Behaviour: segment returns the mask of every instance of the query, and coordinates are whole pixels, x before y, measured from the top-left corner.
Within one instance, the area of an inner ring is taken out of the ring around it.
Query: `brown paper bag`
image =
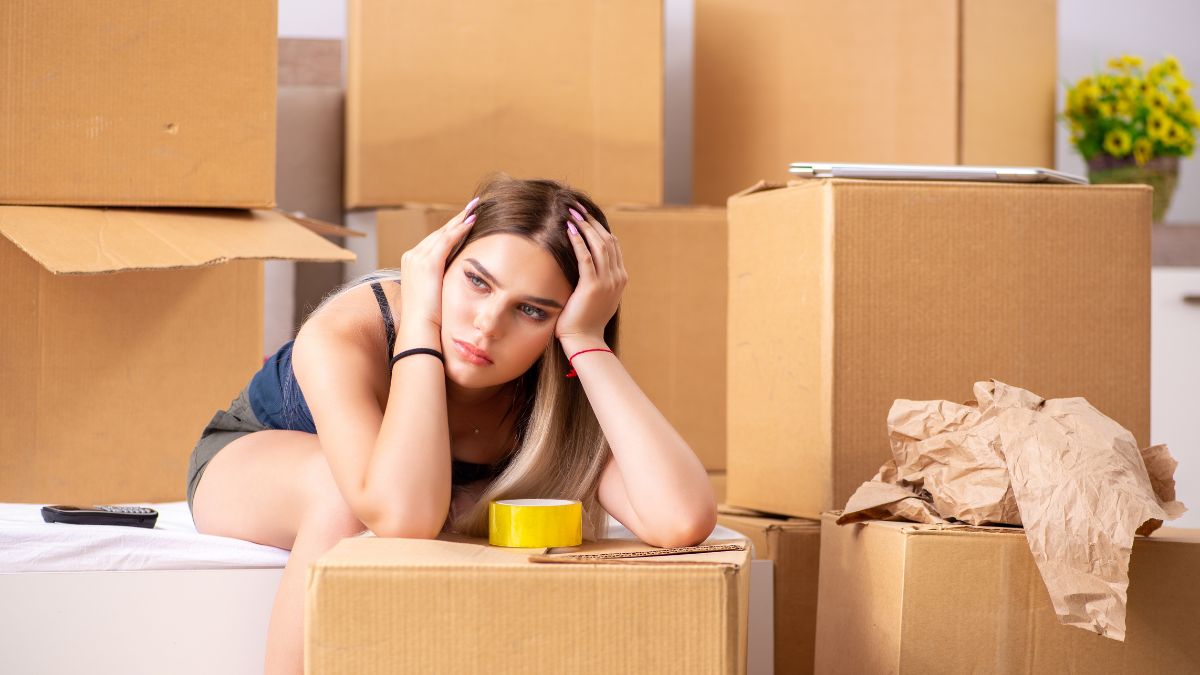
[[[975,401],[961,405],[945,401],[895,401],[888,417],[893,457],[848,502],[838,524],[876,518],[932,523],[956,520],[975,525],[995,524],[1022,525],[1060,621],[1123,641],[1129,559],[1135,532],[1145,534],[1185,512],[1183,505],[1175,500],[1173,474],[1176,464],[1163,445],[1139,451],[1131,433],[1080,398],[1045,400],[1024,390],[991,380],[974,384]]]

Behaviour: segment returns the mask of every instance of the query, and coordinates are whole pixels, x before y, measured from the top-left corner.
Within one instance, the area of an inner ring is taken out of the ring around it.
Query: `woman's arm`
[[[711,533],[716,521],[716,503],[705,469],[690,447],[644,394],[616,357],[604,352],[591,352],[575,356],[572,364],[613,452],[613,459],[602,475],[599,497],[605,508],[645,542],[664,547],[699,543]],[[558,319],[555,332],[569,357],[587,349],[606,349],[602,331],[615,312],[628,278],[616,239],[600,223],[573,211],[574,226],[567,227],[580,269],[580,280]]]
[[[602,475],[599,496],[603,507],[646,543],[667,547],[694,545],[708,537],[716,524],[716,503],[706,470],[690,447],[639,388],[618,359],[606,352],[591,352],[575,357],[573,365],[614,454]],[[584,349],[606,348],[602,341],[577,338],[562,341],[568,356]]]
[[[441,531],[449,510],[451,495],[451,457],[444,368],[438,357],[417,353],[393,364],[385,410],[362,392],[371,390],[361,385],[371,377],[364,360],[366,353],[380,353],[375,349],[355,348],[353,335],[343,327],[353,323],[327,316],[325,331],[313,330],[304,348],[295,353],[298,380],[308,399],[331,470],[351,509],[376,535],[387,537],[433,538]],[[419,347],[441,350],[440,324],[441,288],[445,261],[452,246],[466,234],[475,218],[468,215],[476,200],[401,258],[402,295],[395,353]],[[371,368],[387,367],[375,357],[365,359]]]

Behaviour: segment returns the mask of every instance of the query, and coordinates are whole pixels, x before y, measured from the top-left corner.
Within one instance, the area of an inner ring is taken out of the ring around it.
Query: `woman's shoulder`
[[[324,303],[306,319],[297,336],[298,341],[305,333],[339,337],[346,340],[372,346],[386,343],[383,315],[373,284],[364,283],[346,290]],[[400,300],[399,284],[387,279],[377,282],[385,297],[394,321],[398,320]]]

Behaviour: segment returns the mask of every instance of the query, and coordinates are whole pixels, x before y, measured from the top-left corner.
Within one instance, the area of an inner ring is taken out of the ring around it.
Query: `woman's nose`
[[[475,314],[474,327],[483,334],[489,336],[495,336],[499,327],[500,317],[500,309],[496,303],[482,303],[478,308]]]

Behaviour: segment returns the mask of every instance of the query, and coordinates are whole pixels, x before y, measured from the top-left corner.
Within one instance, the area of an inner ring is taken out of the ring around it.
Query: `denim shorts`
[[[192,506],[195,492],[199,482],[208,464],[219,451],[235,440],[250,433],[267,429],[256,417],[249,402],[248,387],[240,392],[227,409],[216,412],[212,419],[204,429],[190,456],[187,474],[187,484],[186,493],[189,510]]]

